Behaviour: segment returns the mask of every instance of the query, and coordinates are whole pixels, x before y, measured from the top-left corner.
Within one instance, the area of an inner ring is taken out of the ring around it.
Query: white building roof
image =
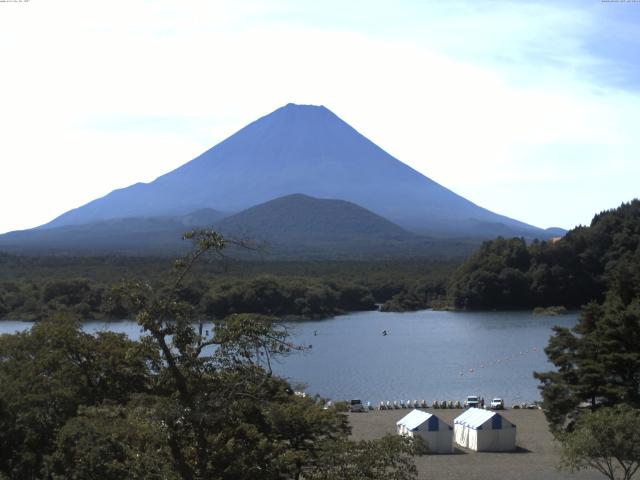
[[[459,424],[473,429],[477,429],[490,419],[496,415],[500,415],[496,412],[477,408],[470,408],[454,420],[454,424]]]
[[[403,425],[409,430],[413,430],[415,429],[427,421],[429,418],[433,416],[432,414],[415,409],[408,414],[397,422],[397,425]]]

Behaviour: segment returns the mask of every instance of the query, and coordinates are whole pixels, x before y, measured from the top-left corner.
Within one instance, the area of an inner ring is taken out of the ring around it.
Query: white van
[[[364,412],[365,410],[364,406],[361,401],[360,399],[352,399],[350,402],[350,411],[353,412]]]

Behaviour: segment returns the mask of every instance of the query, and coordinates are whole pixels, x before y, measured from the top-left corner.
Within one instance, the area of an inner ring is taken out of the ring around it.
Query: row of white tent
[[[425,441],[430,452],[435,453],[453,453],[453,439],[457,444],[462,447],[477,451],[512,451],[516,449],[516,426],[497,412],[474,408],[470,408],[455,419],[453,428],[433,414],[418,410],[414,410],[397,422],[397,430],[398,434],[412,437],[419,436]]]

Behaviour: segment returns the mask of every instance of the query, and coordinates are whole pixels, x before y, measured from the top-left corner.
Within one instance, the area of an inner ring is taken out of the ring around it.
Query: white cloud
[[[588,31],[593,20],[587,11],[531,4],[523,11],[503,3],[499,9],[462,14],[464,5],[447,13],[431,4],[426,15],[416,3],[404,8],[417,12],[402,31],[401,25],[376,33],[376,25],[386,19],[378,3],[370,21],[349,29],[357,9],[331,24],[331,19],[301,18],[308,5],[290,19],[285,1],[266,8],[264,3],[210,2],[68,2],[14,4],[10,11],[0,4],[0,51],[5,69],[0,92],[2,183],[0,202],[16,206],[5,210],[0,221],[0,231],[33,226],[112,190],[139,181],[148,181],[184,163],[254,119],[288,102],[324,104],[397,158],[484,207],[542,226],[584,223],[596,211],[637,195],[632,181],[640,172],[632,152],[638,151],[634,125],[638,124],[640,98],[632,93],[593,86],[580,69],[597,61],[586,53],[574,30]]]

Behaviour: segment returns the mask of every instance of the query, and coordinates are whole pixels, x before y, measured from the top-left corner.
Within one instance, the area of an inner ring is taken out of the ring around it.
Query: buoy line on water
[[[499,365],[505,365],[515,360],[525,356],[531,353],[532,354],[541,352],[542,350],[535,346],[531,348],[517,353],[513,353],[487,362],[480,362],[478,365],[467,368],[463,368],[459,371],[458,376],[464,376],[466,371],[468,374],[472,374],[480,370],[485,370],[492,367]]]

